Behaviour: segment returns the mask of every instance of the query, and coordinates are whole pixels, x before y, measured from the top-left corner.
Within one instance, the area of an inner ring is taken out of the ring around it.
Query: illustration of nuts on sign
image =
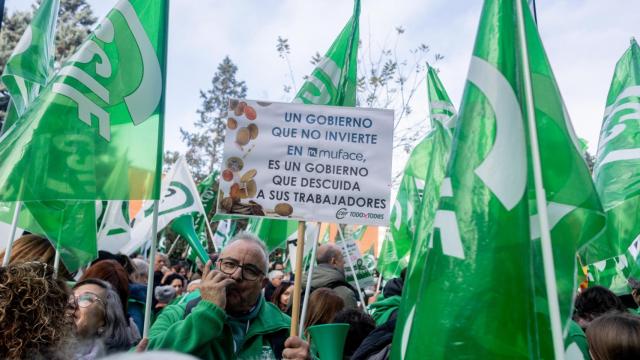
[[[257,113],[255,108],[243,101],[232,99],[229,102],[229,116],[227,120],[227,130],[234,133],[233,135],[236,143],[244,153],[245,149],[244,147],[257,138],[259,133],[258,126],[254,122],[257,118]],[[249,153],[252,148],[245,152]]]

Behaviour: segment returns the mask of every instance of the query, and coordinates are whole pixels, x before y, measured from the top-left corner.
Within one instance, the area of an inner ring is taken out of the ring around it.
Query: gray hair
[[[74,287],[74,289],[86,284],[93,284],[105,289],[106,295],[104,299],[105,315],[105,320],[104,330],[99,336],[103,340],[108,352],[115,350],[123,350],[127,349],[133,345],[135,341],[132,332],[129,328],[126,314],[123,313],[123,307],[118,294],[110,283],[96,278],[89,278],[77,283]]]
[[[269,280],[272,280],[276,278],[277,277],[283,277],[285,273],[279,270],[273,270],[269,272],[268,275]]]
[[[268,272],[269,260],[268,262],[269,257],[269,253],[263,241],[255,235],[251,233],[247,232],[240,232],[233,237],[227,244],[228,246],[235,242],[240,240],[245,241],[256,244],[259,248],[263,256],[265,265],[263,270],[265,274]]]
[[[328,264],[333,258],[337,258],[342,255],[342,251],[337,245],[329,244],[324,244],[317,249],[317,253],[316,260],[318,264]]]

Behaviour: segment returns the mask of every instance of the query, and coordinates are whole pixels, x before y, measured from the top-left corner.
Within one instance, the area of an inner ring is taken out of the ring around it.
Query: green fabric
[[[640,141],[638,137],[640,125],[637,121],[640,116],[640,47],[633,38],[629,47],[617,63],[608,94],[594,171],[594,177],[597,190],[607,215],[607,231],[589,245],[583,260],[589,264],[590,285],[601,285],[609,288],[618,295],[629,291],[626,282],[627,277],[640,277],[640,270],[638,254],[640,250],[640,217],[631,215],[640,213]]]
[[[246,339],[246,335],[248,331],[248,325],[251,321],[257,317],[261,308],[262,304],[266,302],[266,301],[261,301],[247,314],[239,317],[227,316],[226,324],[230,327],[236,349],[238,350],[242,348],[242,345]]]
[[[162,149],[163,137],[164,100],[167,31],[168,1],[131,0],[118,2],[78,50],[60,69],[20,119],[4,133],[0,142],[0,201],[67,200],[108,200],[159,199],[163,153]]]
[[[167,306],[158,317],[149,332],[149,350],[164,349],[187,353],[202,359],[214,359],[218,360],[233,359],[262,359],[263,352],[271,352],[270,345],[265,335],[290,328],[290,318],[279,310],[276,306],[266,301],[261,297],[259,301],[263,302],[257,317],[251,322],[242,347],[236,356],[234,352],[234,346],[232,333],[230,327],[225,323],[226,315],[224,311],[216,305],[204,300],[200,301],[188,316],[184,317],[186,303]]]
[[[568,345],[575,344],[581,353],[584,360],[589,360],[590,358],[589,349],[587,339],[585,334],[581,327],[574,321],[571,320],[566,341]],[[572,357],[575,359],[576,357]]]
[[[569,327],[579,268],[575,253],[604,229],[604,215],[588,169],[583,158],[535,24],[524,0],[486,0],[481,15],[445,180],[442,185],[431,238],[426,241],[429,248],[422,260],[424,268],[416,302],[411,306],[405,324],[396,326],[392,348],[392,359],[506,359],[549,359],[554,357],[547,288],[540,237],[541,231],[536,199],[545,196],[549,232],[555,273],[549,274],[557,289],[556,302],[561,330]],[[541,170],[540,179],[545,193],[535,193],[534,168]],[[535,164],[531,141],[537,142],[540,163]],[[535,118],[528,118],[529,110],[533,110]],[[532,125],[536,135],[529,132]]]
[[[433,193],[437,195],[449,154],[450,141],[442,141],[443,135],[451,139],[451,132],[455,122],[455,110],[449,97],[434,68],[428,66],[427,83],[431,123],[431,130],[413,150],[405,166],[404,172],[390,217],[389,232],[385,237],[378,262],[378,269],[385,278],[389,279],[399,276],[401,271],[408,265],[417,225],[420,220],[420,212],[423,196],[426,191],[428,198]],[[436,182],[426,178],[436,176]],[[438,173],[434,166],[443,167]],[[433,216],[434,209],[430,216]]]
[[[15,122],[18,118],[24,114],[38,95],[41,88],[45,86],[50,77],[53,67],[55,55],[55,37],[59,6],[59,0],[44,0],[34,13],[31,23],[27,26],[25,31],[6,64],[2,74],[2,81],[6,87],[11,97],[12,109],[16,114],[7,117],[2,129],[5,133]]]
[[[397,295],[392,296],[388,298],[384,298],[380,294],[381,299],[379,299],[375,302],[369,306],[370,314],[376,323],[376,326],[380,326],[388,321],[390,316],[397,310],[399,309],[401,301],[401,296]]]

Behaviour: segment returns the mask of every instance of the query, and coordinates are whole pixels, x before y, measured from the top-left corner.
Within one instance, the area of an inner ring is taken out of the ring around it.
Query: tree
[[[244,81],[240,81],[236,77],[238,68],[227,55],[218,66],[211,82],[211,88],[206,91],[200,91],[200,96],[203,105],[196,111],[201,117],[193,124],[198,131],[192,132],[180,128],[182,138],[188,147],[185,157],[197,182],[204,178],[219,167],[222,155],[226,125],[227,109],[229,99],[246,97],[247,87]],[[171,159],[172,154],[166,154],[165,159]]]
[[[431,51],[430,47],[425,44],[420,44],[414,48],[408,50],[408,56],[403,56],[406,50],[398,48],[399,39],[404,35],[405,29],[400,26],[395,28],[394,37],[377,46],[373,43],[371,34],[368,35],[366,48],[364,52],[362,42],[359,43],[358,60],[358,82],[357,105],[365,107],[395,109],[394,130],[394,153],[401,152],[410,153],[416,143],[425,136],[428,130],[427,111],[423,111],[424,115],[420,116],[421,120],[414,126],[405,126],[403,120],[414,114],[411,104],[418,89],[423,85],[426,78],[426,61]],[[279,36],[277,40],[276,49],[279,55],[287,64],[289,71],[289,85],[284,85],[284,93],[290,93],[295,86],[295,80],[289,59],[291,48],[287,38]],[[321,54],[317,51],[311,58],[310,63],[316,66],[322,59]],[[432,64],[445,58],[440,53],[434,53],[432,60]],[[394,183],[398,183],[403,172],[402,168],[394,174]]]
[[[83,41],[90,33],[97,20],[93,15],[90,5],[84,0],[61,0],[56,37],[56,68],[59,68],[62,63],[81,45]],[[31,11],[16,11],[9,16],[5,7],[5,17],[0,35],[0,69],[4,69],[6,63],[17,43],[20,39],[27,26],[31,21],[32,15],[38,5],[34,4]],[[3,84],[0,84],[0,125],[4,119],[6,108],[9,100],[9,96]]]

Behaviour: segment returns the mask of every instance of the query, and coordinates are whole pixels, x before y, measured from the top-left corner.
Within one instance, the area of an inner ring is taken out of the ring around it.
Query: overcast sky
[[[292,50],[290,58],[298,86],[313,67],[308,60],[317,51],[323,54],[350,16],[353,3],[347,0],[281,0],[228,1],[216,0],[173,0],[171,4],[165,145],[166,149],[183,150],[178,131],[180,126],[189,128],[197,118],[196,109],[200,106],[199,90],[208,88],[217,65],[227,54],[239,67],[238,77],[248,84],[248,98],[283,101],[291,99],[281,89],[289,82],[287,66],[275,50],[277,36],[288,37]],[[616,61],[629,45],[629,38],[640,35],[640,0],[601,1],[588,0],[537,0],[540,33],[577,134],[588,141],[591,152],[595,152],[607,92]],[[446,57],[437,64],[444,85],[458,108],[463,90],[482,2],[478,0],[451,1],[439,0],[426,1],[406,0],[362,0],[361,39],[367,52],[369,42],[374,51],[393,35],[397,25],[406,29],[398,46],[401,56],[408,56],[408,50],[422,43],[428,44],[432,50]],[[413,105],[415,113],[408,123],[425,117],[427,112],[426,91],[421,87]],[[98,18],[103,17],[116,0],[88,0]],[[5,0],[9,11],[26,8],[35,0]],[[397,155],[393,168],[401,169],[404,157]]]

